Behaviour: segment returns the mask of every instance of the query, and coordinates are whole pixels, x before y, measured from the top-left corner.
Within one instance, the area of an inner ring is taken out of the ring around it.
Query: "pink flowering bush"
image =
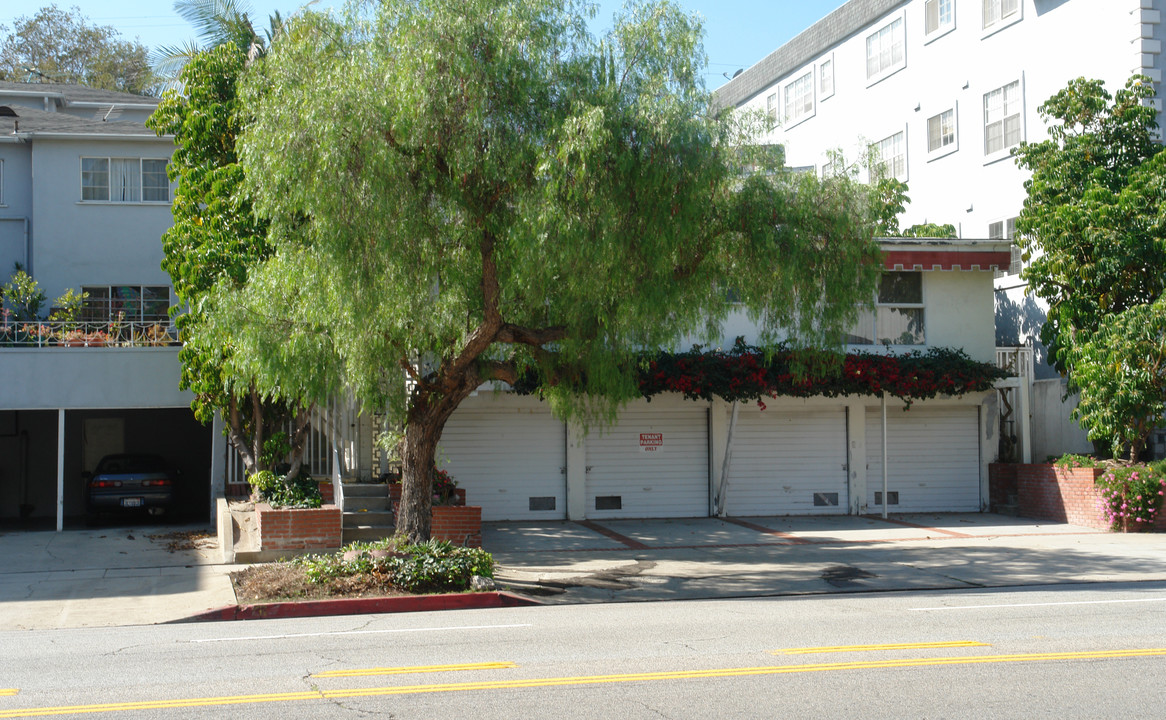
[[[1160,462],[1152,466],[1143,465],[1110,467],[1095,481],[1100,495],[1099,508],[1113,530],[1150,528],[1161,509],[1166,492],[1166,475]]]

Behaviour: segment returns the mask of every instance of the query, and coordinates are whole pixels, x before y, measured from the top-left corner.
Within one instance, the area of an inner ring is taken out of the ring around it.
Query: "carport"
[[[159,454],[182,472],[184,480],[178,496],[186,520],[203,521],[209,519],[213,430],[196,421],[190,408],[191,395],[178,390],[179,368],[177,347],[20,347],[3,349],[7,382],[0,389],[0,523],[31,527],[55,526],[59,531],[85,515],[83,472],[93,470],[102,455],[119,452]]]

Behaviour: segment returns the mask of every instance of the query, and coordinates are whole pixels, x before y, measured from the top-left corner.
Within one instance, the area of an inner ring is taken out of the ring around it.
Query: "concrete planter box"
[[[1011,496],[1016,499],[1018,516],[1067,523],[1106,530],[1110,529],[1099,508],[1100,495],[1094,480],[1105,472],[1099,468],[1059,468],[1050,464],[1010,464],[994,463],[989,466],[990,503],[993,509],[1008,503]],[[1166,531],[1166,516],[1160,513],[1152,527],[1154,531]],[[1128,531],[1147,529],[1145,525],[1136,525]]]
[[[342,543],[342,510],[336,505],[326,505],[319,508],[297,509],[275,509],[266,503],[255,503],[260,551],[283,551],[334,550],[340,548]]]

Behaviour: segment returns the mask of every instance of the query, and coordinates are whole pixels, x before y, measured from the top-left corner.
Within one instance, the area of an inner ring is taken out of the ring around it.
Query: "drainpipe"
[[[886,402],[885,391],[881,396],[881,401],[882,421],[881,425],[882,435],[882,474],[883,488],[882,497],[883,503],[882,516],[885,520],[888,516],[888,465],[887,436],[888,438],[887,425]]]
[[[64,497],[65,493],[64,482],[65,442],[65,411],[62,407],[58,412],[57,493],[56,531],[63,531],[64,505]]]
[[[725,454],[722,466],[719,486],[715,504],[718,517],[725,517],[727,513],[727,494],[729,478],[729,471],[734,439],[734,433],[738,418],[740,402],[735,400],[732,404],[732,409],[726,443]]]

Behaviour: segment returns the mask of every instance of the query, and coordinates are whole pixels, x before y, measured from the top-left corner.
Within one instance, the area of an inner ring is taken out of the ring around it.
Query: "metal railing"
[[[179,345],[176,329],[165,322],[116,320],[112,321],[46,320],[19,321],[6,318],[0,323],[0,347],[45,348],[54,347],[162,347]]]

